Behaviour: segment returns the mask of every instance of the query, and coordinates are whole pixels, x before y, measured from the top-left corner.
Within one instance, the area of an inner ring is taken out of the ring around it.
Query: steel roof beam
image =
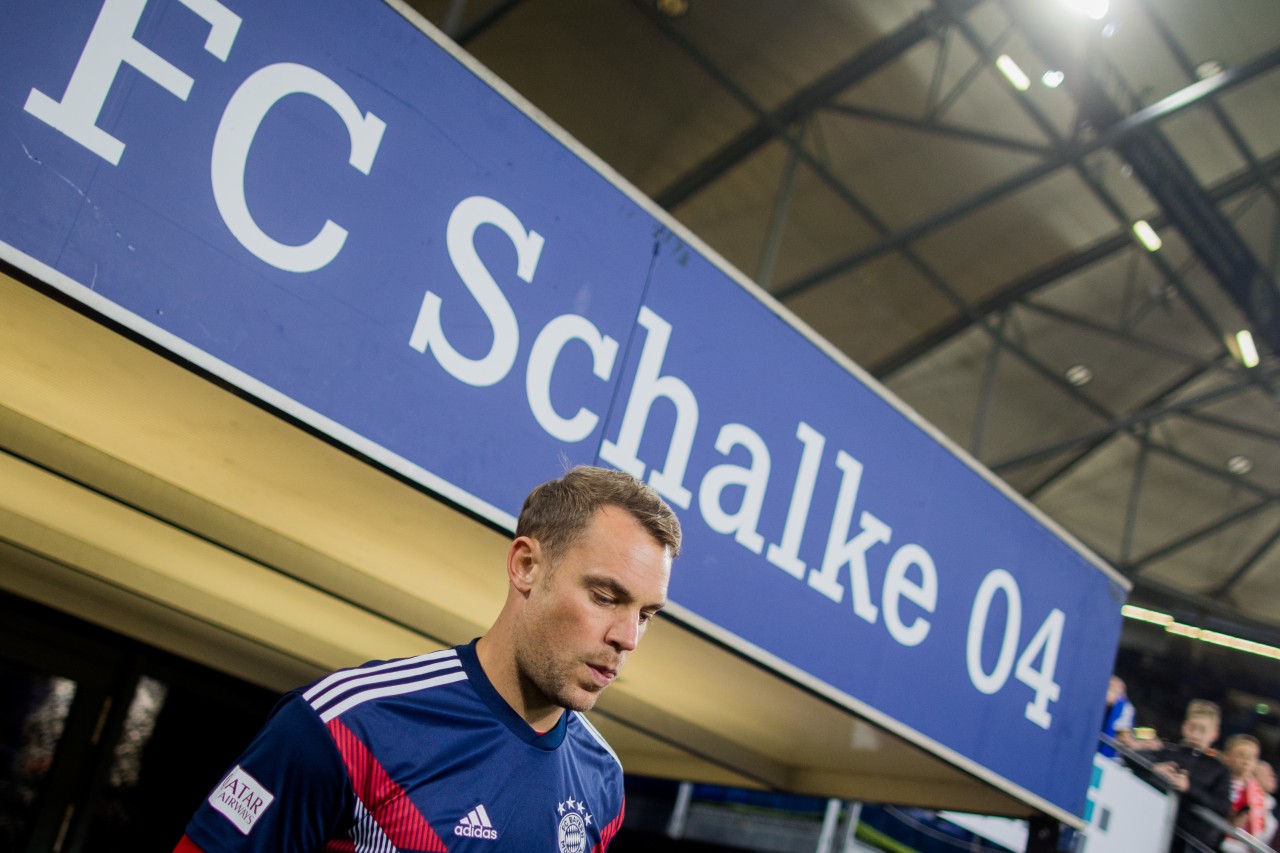
[[[1120,143],[1116,150],[1130,165],[1187,244],[1246,316],[1257,322],[1259,336],[1273,352],[1280,353],[1280,294],[1263,275],[1261,266],[1235,227],[1212,201],[1164,136],[1155,132],[1145,132]]]
[[[1032,312],[1068,325],[1079,327],[1099,334],[1119,340],[1128,345],[1157,356],[1182,363],[1203,367],[1209,367],[1216,363],[1216,359],[1208,361],[1198,355],[1170,348],[1156,342],[1139,337],[1131,332],[1115,328],[1079,315],[1036,302],[1024,302],[1019,305],[1024,310]]]
[[[1176,286],[1186,303],[1208,331],[1215,342],[1220,342],[1223,338],[1214,319],[1188,289],[1177,272],[1171,269],[1164,257],[1151,258],[1162,275]],[[1100,201],[1127,231],[1128,219],[1123,210],[1106,189],[1083,167],[1082,158],[1076,157],[1069,161]],[[1018,101],[1045,135],[1054,141],[1061,151],[1068,149],[1051,122],[1027,99],[1019,94]],[[985,55],[988,47],[969,23],[960,17],[954,23],[978,53]],[[1055,474],[1054,478],[1077,464],[1107,442],[1114,433],[1101,435]],[[1108,419],[1117,420],[1114,416],[1075,389],[1064,385],[1060,376],[1052,375],[1052,379],[1061,387],[1068,387],[1074,397],[1096,412],[1103,412]],[[1172,449],[1161,448],[1162,452],[1180,460],[1185,464],[1216,476],[1220,472]],[[1119,429],[1133,434],[1133,426],[1122,424]],[[1040,367],[1027,353],[1023,359],[1036,367]],[[901,251],[907,255],[909,250],[904,247]],[[1259,375],[1253,375],[1251,379],[1257,380]],[[1225,353],[1222,343],[1217,344]]]
[[[1015,30],[1011,25],[1001,33],[984,49],[977,52],[975,59],[943,100],[928,108],[925,115],[928,120],[938,119],[950,109],[989,65]],[[927,104],[935,104],[931,97]],[[951,30],[946,30],[948,37]],[[939,62],[943,61],[941,56]]]
[[[1052,384],[1061,388],[1078,402],[1101,417],[1110,420],[1116,420],[1116,415],[1097,403],[1033,357],[1026,349],[1005,338],[1001,332],[983,326],[984,330],[993,337],[993,346],[1007,350]],[[805,150],[802,144],[783,129],[777,129],[777,137],[790,147],[829,185],[882,233],[888,233],[887,227],[846,188],[843,183]],[[962,311],[975,320],[979,317],[975,308],[909,247],[903,246],[901,251],[905,258],[937,289]],[[762,113],[762,109],[707,58],[660,20],[659,25],[685,50],[753,112]],[[954,11],[961,3],[943,0],[939,8],[948,7]],[[977,37],[966,29],[966,38],[972,40]]]
[[[1162,256],[1152,256],[1151,260],[1165,278],[1173,283],[1193,313],[1208,331],[1221,350],[1225,352],[1222,333],[1213,318]],[[1083,158],[1073,158],[1069,162],[1084,183],[1089,187],[1100,202],[1127,231],[1130,219],[1121,206],[1106,188],[1083,163]],[[1051,120],[1021,91],[1013,95],[1018,104],[1047,138],[1053,141],[1056,150],[1065,150],[1068,144],[1060,135]],[[991,53],[991,48],[976,30],[966,19],[958,17],[953,21],[956,27],[979,55],[986,56]],[[1010,16],[1016,26],[1017,18]]]
[[[1124,564],[1130,559],[1134,536],[1137,527],[1138,511],[1150,448],[1149,442],[1142,436],[1138,457],[1135,464],[1134,475],[1131,482],[1129,498],[1127,504],[1121,545],[1118,562]]]
[[[1079,105],[1081,125],[1091,128],[1125,160],[1193,252],[1243,311],[1259,325],[1259,336],[1275,352],[1280,352],[1280,293],[1263,278],[1261,266],[1237,230],[1213,201],[1163,133],[1151,121],[1136,127],[1131,110],[1108,91],[1100,74],[1110,71],[1112,87],[1134,104],[1139,99],[1100,56],[1072,54],[1063,40],[1038,17],[1028,14],[1025,2],[1002,0],[1004,7],[1020,27],[1036,51],[1054,67],[1066,70],[1066,86]],[[1167,104],[1155,114],[1166,115],[1200,99],[1192,92],[1204,84],[1197,83],[1155,105]],[[1122,127],[1127,128],[1121,136],[1113,133]]]
[[[1193,420],[1253,438],[1280,445],[1280,433],[1259,428],[1252,425],[1226,418],[1201,412],[1190,411],[1181,413],[1182,417]]]
[[[991,345],[981,383],[979,396],[969,443],[969,453],[976,458],[980,458],[990,406],[994,393],[998,366],[1005,342],[1006,331],[1010,317],[1010,312],[1006,311],[1000,315],[998,326],[992,337]]]
[[[906,128],[932,135],[962,140],[1010,150],[1039,157],[1047,156],[1051,151],[1049,147],[991,133],[946,124],[930,119],[923,119],[845,104],[827,104],[822,110]]]
[[[984,316],[1008,306],[1063,278],[1080,271],[1121,251],[1135,247],[1127,230],[1097,242],[1079,252],[1063,256],[1001,287],[990,297],[975,305]],[[914,342],[870,367],[871,374],[883,380],[902,367],[970,327],[973,321],[969,316],[960,316],[937,329],[927,337]],[[1216,201],[1222,201],[1258,185],[1256,177],[1251,171],[1245,171],[1219,182],[1209,192]],[[1280,153],[1260,164],[1263,174],[1272,175],[1280,170]],[[1149,221],[1157,229],[1164,226],[1168,220],[1162,214]]]
[[[1276,505],[1280,500],[1280,495],[1273,494],[1245,508],[1232,512],[1145,555],[1132,563],[1117,567],[1129,577],[1148,568],[1150,564],[1200,542],[1226,528],[1247,520]]]
[[[1076,451],[1070,458],[1043,477],[1034,485],[1024,491],[1025,496],[1032,500],[1036,499],[1043,490],[1067,475],[1099,448],[1115,436],[1115,430],[1096,435],[1082,448]],[[1201,377],[1207,369],[1196,367],[1189,370],[1149,397],[1140,408],[1149,408],[1160,403]],[[1148,441],[1146,430],[1148,424],[1137,424],[1130,433],[1146,447]]]
[[[792,146],[782,173],[773,211],[771,216],[755,278],[759,285],[767,290],[772,281],[777,260],[781,247],[784,228],[795,190],[795,179],[803,148],[803,139],[808,125],[807,121],[802,123],[797,134],[797,143]]]
[[[807,115],[857,82],[877,71],[926,39],[932,37],[949,17],[950,13],[936,7],[924,12],[886,37],[875,42],[850,59],[799,91],[773,110],[766,112],[754,108],[759,120],[718,150],[654,195],[654,201],[668,210],[675,208],[784,131],[793,122]],[[698,51],[644,0],[634,0],[635,4],[665,33],[687,52]],[[977,5],[983,0],[956,0],[956,5],[964,10]]]
[[[793,297],[836,275],[890,251],[897,250],[993,202],[1000,200],[1063,167],[1101,149],[1115,146],[1134,134],[1212,96],[1219,94],[1280,66],[1280,47],[1241,66],[1226,71],[1186,88],[1126,117],[1091,140],[1067,146],[1042,162],[963,201],[884,237],[877,242],[830,262],[790,282],[775,294],[780,300]]]
[[[1152,441],[1151,446],[1153,450],[1198,472],[1228,484],[1234,487],[1260,495],[1274,495],[1272,491],[1263,486],[1258,485],[1229,472],[1218,465],[1212,465],[1190,456],[1174,447],[1161,443]]]
[[[1001,287],[991,296],[975,305],[979,317],[989,315],[1010,306],[1046,286],[1060,280],[1133,245],[1132,240],[1126,233],[1097,242],[1083,250],[1060,258]],[[938,328],[927,336],[911,343],[881,360],[870,367],[870,372],[879,379],[885,380],[898,370],[974,325],[974,317],[963,315]]]
[[[1273,533],[1249,554],[1225,580],[1209,593],[1210,598],[1223,599],[1237,583],[1245,577],[1280,540],[1280,525],[1273,532]]]
[[[934,68],[926,98],[926,113],[932,113],[936,105],[946,102],[939,99],[945,76],[946,67],[950,53],[950,30],[943,30],[935,36],[938,42],[938,50],[934,60]]]
[[[1251,173],[1277,206],[1280,206],[1280,193],[1272,182],[1236,125],[1230,118],[1223,107],[1215,101],[1211,101],[1209,107],[1238,151],[1245,160]],[[1177,40],[1164,19],[1153,6],[1150,0],[1140,0],[1145,13],[1167,48],[1189,79],[1196,80],[1198,76],[1193,62]]]
[[[1254,387],[1253,376],[1247,376],[1236,382],[1184,399],[1158,406],[1142,408],[1103,427],[1083,433],[1071,438],[1024,452],[991,465],[991,469],[997,473],[1050,458],[1074,447],[1100,439],[1104,439],[1122,430],[1226,398]],[[1264,375],[1268,380],[1280,376],[1280,369],[1265,371]]]
[[[486,9],[472,22],[466,26],[461,28],[455,40],[459,45],[468,45],[497,23],[517,6],[525,0],[498,0]],[[454,13],[452,9],[450,15],[456,14],[460,20],[460,12]],[[453,24],[457,26],[458,20]]]
[[[789,147],[840,197],[882,234],[890,233],[888,227],[794,137],[781,128],[777,130],[777,138]],[[1051,384],[1057,386],[1083,406],[1107,421],[1117,416],[1094,401],[1034,357],[1023,347],[1002,337],[1000,332],[983,326],[984,330],[1012,354]],[[665,22],[655,17],[655,22],[685,51],[750,110],[762,115],[763,109],[711,61]],[[932,286],[974,321],[980,317],[975,308],[949,283],[910,247],[902,247],[901,254]],[[957,9],[967,9],[974,4],[974,0],[942,0],[937,8],[949,10],[948,14]],[[641,5],[652,17],[657,15],[646,6]]]

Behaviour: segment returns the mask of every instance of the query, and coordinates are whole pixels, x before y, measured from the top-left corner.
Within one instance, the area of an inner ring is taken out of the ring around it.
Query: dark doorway
[[[172,849],[194,809],[259,728],[277,698],[275,694],[22,599],[0,593],[0,849],[46,853],[108,853]]]

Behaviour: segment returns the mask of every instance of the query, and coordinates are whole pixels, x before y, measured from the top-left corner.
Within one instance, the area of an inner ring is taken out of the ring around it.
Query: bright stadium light
[[[1109,0],[1063,0],[1064,4],[1075,11],[1088,17],[1094,20],[1101,20],[1106,17],[1109,10]]]
[[[1247,329],[1240,329],[1235,335],[1240,361],[1247,368],[1256,367],[1260,362],[1259,354],[1251,332]]]
[[[1162,246],[1162,240],[1151,225],[1144,220],[1139,220],[1133,224],[1132,229],[1135,235],[1145,248],[1152,252],[1158,251]]]
[[[1122,615],[1127,618],[1151,623],[1164,628],[1165,632],[1239,651],[1280,660],[1280,648],[1176,621],[1172,615],[1132,605],[1124,605],[1121,609]]]
[[[1006,54],[1001,54],[996,61],[996,66],[1015,88],[1020,91],[1027,91],[1030,86],[1030,79],[1011,57]]]

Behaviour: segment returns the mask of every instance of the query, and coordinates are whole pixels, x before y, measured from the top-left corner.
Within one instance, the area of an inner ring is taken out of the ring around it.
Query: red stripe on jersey
[[[421,851],[425,853],[447,853],[447,848],[401,786],[393,780],[363,742],[336,717],[326,724],[347,768],[355,794],[390,841],[401,851]]]
[[[625,798],[624,796],[618,815],[601,829],[601,840],[593,849],[592,853],[603,853],[608,848],[610,843],[621,827],[625,812]]]
[[[321,849],[321,853],[355,853],[355,842],[348,837],[347,839],[332,839],[326,842]]]

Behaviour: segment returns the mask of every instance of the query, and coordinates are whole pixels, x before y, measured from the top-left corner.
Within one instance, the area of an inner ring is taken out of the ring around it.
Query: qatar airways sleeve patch
[[[268,791],[252,776],[237,765],[220,783],[208,799],[208,803],[217,811],[229,819],[242,834],[248,835],[258,820],[274,800],[274,795]]]

